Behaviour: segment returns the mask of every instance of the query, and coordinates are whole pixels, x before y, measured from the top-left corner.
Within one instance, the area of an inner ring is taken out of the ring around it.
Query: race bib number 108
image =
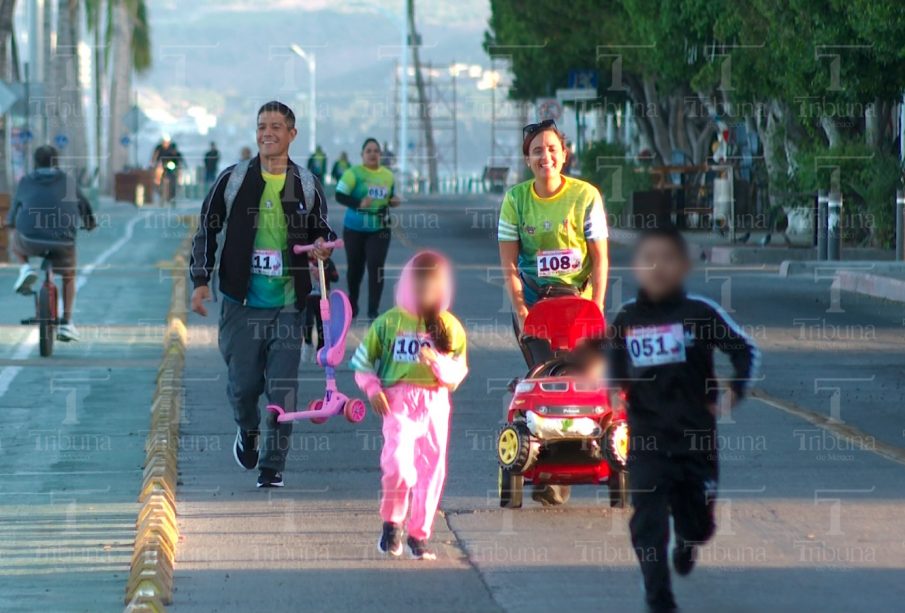
[[[685,362],[686,358],[684,339],[684,332],[682,324],[678,323],[650,327],[629,329],[626,340],[627,349],[633,365],[637,367],[646,367]]]
[[[393,345],[393,360],[397,362],[414,362],[418,360],[418,356],[423,346],[431,347],[432,345],[428,337],[421,337],[411,334],[404,335],[400,334],[396,338]]]
[[[563,275],[580,271],[582,266],[582,262],[581,253],[576,249],[566,249],[560,250],[538,251],[537,255],[537,268],[539,277],[546,277]]]

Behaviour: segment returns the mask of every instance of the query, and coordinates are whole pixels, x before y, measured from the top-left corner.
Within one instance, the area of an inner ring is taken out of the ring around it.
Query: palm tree
[[[13,29],[13,16],[15,8],[15,0],[0,0],[0,77],[9,82],[14,73],[11,69],[11,63],[8,55]],[[0,146],[0,193],[10,193],[10,178],[7,174],[7,163],[6,146]],[[0,144],[5,143],[6,139],[9,119],[9,115],[0,117]]]
[[[78,46],[81,5],[79,0],[58,0],[58,13],[56,47],[54,53],[50,56],[47,76],[48,90],[54,94],[47,99],[52,102],[45,107],[45,118],[47,125],[47,141],[51,141],[57,134],[68,138],[64,159],[77,178],[88,165],[86,134],[86,124],[79,80],[79,63]]]
[[[151,67],[150,30],[145,0],[106,0],[108,7],[106,42],[110,55],[106,62],[112,65],[109,94],[109,106],[110,110],[107,134],[108,152],[107,157],[108,163],[106,185],[108,192],[112,184],[111,177],[125,166],[128,159],[128,150],[119,142],[125,133],[124,121],[131,104],[132,80],[133,73],[143,73]]]

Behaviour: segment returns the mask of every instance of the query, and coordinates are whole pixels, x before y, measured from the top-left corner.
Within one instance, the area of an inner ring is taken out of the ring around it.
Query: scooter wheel
[[[310,402],[308,406],[308,411],[320,411],[323,406],[323,399],[318,399]],[[328,419],[328,417],[314,417],[309,420],[314,424],[321,424],[325,423]]]
[[[366,413],[366,405],[361,399],[351,399],[346,402],[343,411],[344,411],[344,415],[349,422],[354,423],[359,423],[364,420]]]

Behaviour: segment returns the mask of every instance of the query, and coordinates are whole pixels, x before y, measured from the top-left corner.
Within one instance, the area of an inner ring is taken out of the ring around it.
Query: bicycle
[[[40,288],[36,293],[33,289],[30,293],[35,296],[35,316],[21,320],[22,325],[39,325],[39,351],[41,357],[48,357],[52,356],[56,327],[61,324],[58,314],[58,289],[53,280],[53,269],[49,252],[41,254],[42,260],[41,269],[46,275]]]

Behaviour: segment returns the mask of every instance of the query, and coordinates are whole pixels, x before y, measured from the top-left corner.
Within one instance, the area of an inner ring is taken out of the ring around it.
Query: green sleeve
[[[336,191],[348,195],[352,195],[354,189],[357,183],[355,174],[352,168],[350,168],[344,171],[336,187]]]
[[[381,346],[382,346],[379,329],[380,327],[380,322],[375,322],[369,329],[350,361],[350,366],[354,371],[376,373],[377,368],[377,364],[381,357]]]
[[[508,191],[504,197],[501,208],[498,229],[498,241],[519,241],[518,228],[519,220],[514,201],[511,195],[511,191]]]

